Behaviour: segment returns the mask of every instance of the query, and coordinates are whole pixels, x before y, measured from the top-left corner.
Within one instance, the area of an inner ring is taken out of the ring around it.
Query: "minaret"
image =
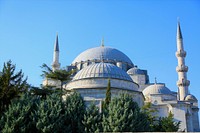
[[[53,59],[52,67],[53,71],[60,69],[59,56],[59,48],[58,39],[58,35],[57,33],[56,38],[54,46],[54,50]]]
[[[178,60],[178,67],[177,65],[176,70],[178,73],[178,78],[177,85],[179,90],[178,91],[178,96],[179,94],[178,98],[180,98],[177,100],[183,101],[188,94],[189,93],[188,90],[188,86],[190,85],[190,81],[188,80],[187,79],[187,74],[188,68],[185,64],[186,51],[185,53],[183,45],[183,39],[180,26],[180,22],[178,20],[177,31],[177,49],[176,56]]]

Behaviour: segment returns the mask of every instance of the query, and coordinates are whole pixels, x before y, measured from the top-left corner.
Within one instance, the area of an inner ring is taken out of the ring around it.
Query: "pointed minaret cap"
[[[104,47],[104,38],[102,38],[101,42],[101,46]]]
[[[59,51],[58,36],[58,32],[56,35],[55,45],[54,46],[54,51]]]
[[[182,39],[182,35],[180,25],[180,21],[178,17],[178,19],[177,32],[177,38]]]

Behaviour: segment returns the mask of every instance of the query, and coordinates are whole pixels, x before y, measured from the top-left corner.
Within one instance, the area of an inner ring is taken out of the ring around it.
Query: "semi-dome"
[[[79,63],[82,61],[102,60],[102,56],[105,60],[109,60],[115,62],[121,62],[126,63],[131,66],[133,66],[133,64],[131,60],[122,52],[114,48],[109,47],[105,46],[101,46],[99,47],[91,48],[83,52],[76,57],[72,63],[72,64]]]
[[[154,84],[149,86],[144,89],[143,92],[144,96],[152,94],[172,94],[172,92],[164,85],[166,84],[156,83]]]
[[[129,81],[133,82],[131,78],[126,72],[114,65],[113,64],[101,62],[102,63],[99,63],[93,64],[85,68],[84,68],[77,73],[74,77],[73,80],[77,80],[89,78],[111,78],[123,80]]]
[[[138,74],[142,75],[145,75],[147,72],[144,70],[142,70],[137,67],[134,67],[130,69],[126,72],[130,75],[140,75]]]
[[[185,99],[187,101],[191,101],[196,102],[197,100],[195,96],[190,94],[186,96]]]

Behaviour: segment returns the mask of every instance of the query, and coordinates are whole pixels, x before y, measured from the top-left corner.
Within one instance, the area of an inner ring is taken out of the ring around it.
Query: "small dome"
[[[130,75],[140,75],[138,74],[144,75],[146,74],[145,71],[146,70],[142,70],[137,67],[134,67],[130,69],[126,72]]]
[[[89,61],[95,60],[99,60],[103,57],[105,60],[109,60],[111,61],[110,63],[114,61],[115,62],[121,62],[126,63],[130,66],[133,66],[133,63],[132,62],[125,54],[118,50],[114,48],[104,46],[100,46],[100,47],[91,48],[83,52],[76,57],[72,63],[73,64],[78,63],[82,61],[86,61],[91,60]]]
[[[193,95],[190,94],[186,96],[185,99],[187,101],[195,101],[193,102],[197,101],[196,97]]]
[[[145,95],[154,94],[172,94],[172,92],[164,85],[166,84],[157,83],[152,85],[151,85],[145,88],[143,91],[144,97]]]
[[[89,66],[84,68],[77,73],[74,77],[73,80],[87,79],[90,78],[108,78],[119,79],[133,82],[131,78],[126,72],[114,65],[113,64],[101,62],[102,63],[98,63],[90,65]]]

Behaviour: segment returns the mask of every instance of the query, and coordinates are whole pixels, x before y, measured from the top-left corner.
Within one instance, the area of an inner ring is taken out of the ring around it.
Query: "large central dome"
[[[86,61],[101,60],[102,58],[109,61],[118,62],[126,63],[130,66],[133,66],[133,63],[132,62],[125,54],[118,50],[114,48],[102,46],[98,47],[97,47],[89,49],[83,52],[76,57],[72,63],[73,64],[82,62]]]

